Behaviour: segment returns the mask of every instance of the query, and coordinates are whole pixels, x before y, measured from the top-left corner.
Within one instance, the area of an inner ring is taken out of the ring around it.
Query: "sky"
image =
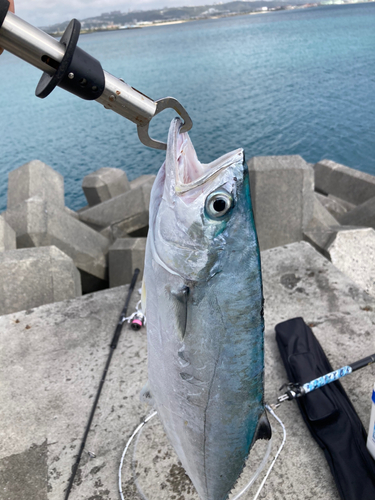
[[[215,0],[129,0],[15,0],[16,15],[30,23],[38,27],[45,26],[69,20],[73,18],[82,19],[99,15],[105,12],[110,12],[116,10],[123,12],[130,10],[137,10],[141,9],[146,10],[158,8],[187,5],[196,5],[213,4]]]

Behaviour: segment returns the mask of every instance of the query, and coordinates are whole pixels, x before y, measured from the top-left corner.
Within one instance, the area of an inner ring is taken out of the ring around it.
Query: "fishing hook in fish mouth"
[[[174,109],[179,115],[183,119],[183,123],[180,129],[180,133],[188,132],[192,127],[193,123],[189,115],[185,109],[178,100],[172,97],[167,97],[162,99],[155,101],[156,105],[156,110],[153,116],[155,116],[161,112],[166,109]],[[145,146],[161,150],[167,150],[167,144],[157,140],[153,139],[149,136],[149,127],[151,119],[144,125],[137,125],[138,136],[140,140]]]

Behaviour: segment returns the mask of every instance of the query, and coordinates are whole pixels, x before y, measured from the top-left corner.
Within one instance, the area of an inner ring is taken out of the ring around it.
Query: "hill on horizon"
[[[147,22],[181,20],[185,20],[198,18],[206,18],[224,15],[238,14],[250,12],[258,10],[263,7],[272,8],[300,5],[306,4],[308,0],[252,0],[248,1],[235,1],[219,4],[208,4],[200,6],[182,7],[172,7],[160,9],[148,10],[134,10],[124,13],[120,11],[115,11],[107,13],[103,13],[99,16],[81,19],[82,28],[91,29],[114,25],[130,25],[142,22]],[[64,31],[70,20],[42,28],[49,32],[60,32]]]

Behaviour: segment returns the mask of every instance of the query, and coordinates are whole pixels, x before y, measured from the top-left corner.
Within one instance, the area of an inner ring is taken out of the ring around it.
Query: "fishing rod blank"
[[[369,356],[346,366],[344,366],[336,370],[304,384],[294,383],[287,384],[288,389],[285,394],[278,397],[278,402],[279,404],[287,400],[292,400],[303,396],[314,390],[324,386],[341,378],[351,373],[369,365],[375,363],[375,353]]]
[[[95,412],[100,396],[114,351],[117,346],[123,325],[126,319],[127,311],[131,296],[135,286],[140,270],[136,267],[131,281],[124,307],[120,315],[110,346],[110,351],[102,376],[94,402],[91,411],[76,461],[72,468],[72,472],[66,492],[65,500],[69,498],[72,487],[78,468],[91,426]]]

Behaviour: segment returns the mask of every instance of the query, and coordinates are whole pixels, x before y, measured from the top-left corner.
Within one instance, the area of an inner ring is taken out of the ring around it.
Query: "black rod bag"
[[[298,406],[307,425],[312,435],[324,452],[342,500],[375,500],[375,464],[366,447],[366,432],[356,412],[340,382],[336,381],[297,399]],[[290,382],[303,384],[319,377],[333,370],[321,346],[312,331],[302,318],[294,318],[281,323],[275,326],[277,343]]]

